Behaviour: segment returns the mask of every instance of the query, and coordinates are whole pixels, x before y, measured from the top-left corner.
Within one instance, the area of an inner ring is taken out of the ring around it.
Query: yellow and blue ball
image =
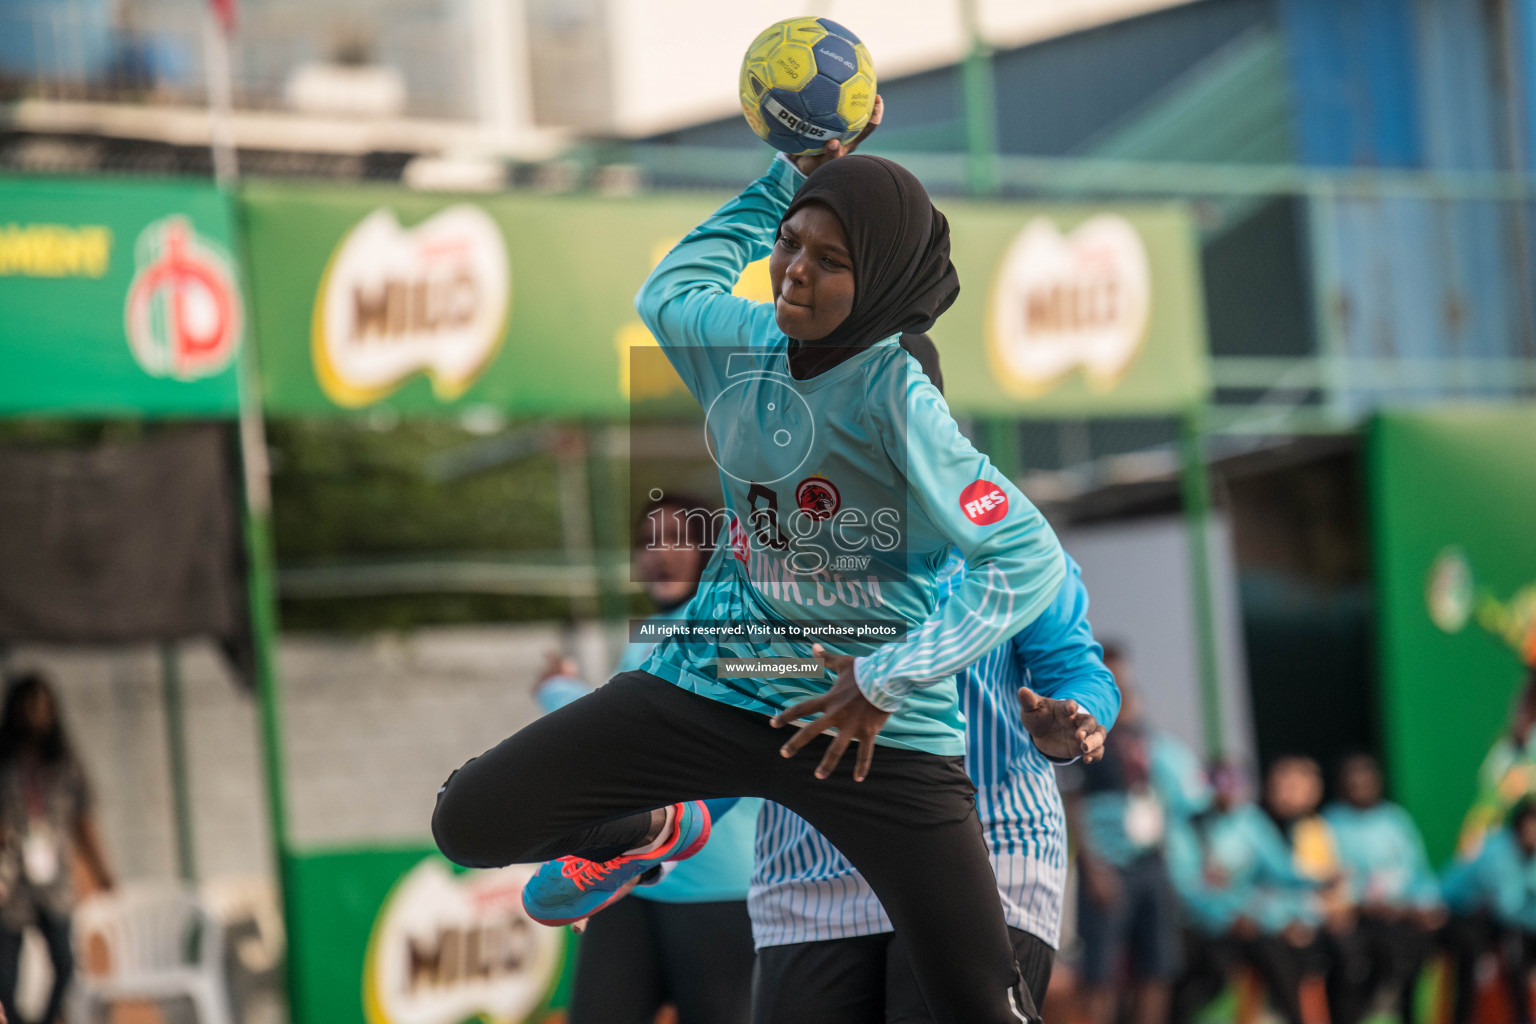
[[[744,116],[757,135],[781,151],[795,155],[819,153],[832,138],[848,143],[865,128],[873,111],[876,92],[876,76],[868,50],[854,33],[831,19],[802,17],[776,22],[756,38],[745,55],[740,76],[740,95]]]

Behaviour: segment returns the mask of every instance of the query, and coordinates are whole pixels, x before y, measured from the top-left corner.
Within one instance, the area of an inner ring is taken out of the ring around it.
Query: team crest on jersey
[[[840,495],[835,485],[828,479],[818,476],[813,476],[803,480],[796,486],[795,495],[797,507],[818,521],[827,520],[840,509]]]
[[[1007,517],[1009,504],[1007,495],[997,484],[985,479],[979,479],[963,489],[959,497],[959,503],[964,513],[971,522],[978,525],[987,525],[995,523]]]

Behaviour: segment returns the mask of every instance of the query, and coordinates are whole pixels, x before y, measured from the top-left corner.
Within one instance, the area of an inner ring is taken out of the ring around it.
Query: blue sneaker
[[[687,859],[703,848],[710,835],[711,819],[709,811],[701,800],[676,805],[673,833],[669,841],[646,854],[624,855],[605,862],[596,862],[573,856],[545,862],[522,889],[523,908],[534,921],[551,926],[565,925],[590,917],[625,895],[644,874],[661,863]]]

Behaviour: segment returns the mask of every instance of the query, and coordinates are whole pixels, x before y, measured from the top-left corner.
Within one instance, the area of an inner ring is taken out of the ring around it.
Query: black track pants
[[[771,728],[767,717],[702,697],[642,672],[627,672],[593,693],[536,721],[455,772],[441,789],[433,819],[434,838],[446,857],[465,866],[486,867],[543,860],[577,852],[592,826],[684,800],[754,795],[782,803],[823,833],[868,880],[906,944],[922,990],[939,1024],[1015,1024],[1024,1019],[1017,971],[974,801],[974,790],[960,759],[886,747],[877,750],[868,781],[854,783],[851,751],[828,780],[817,780],[812,772],[831,740],[821,735],[792,760],[777,752],[790,732]]]

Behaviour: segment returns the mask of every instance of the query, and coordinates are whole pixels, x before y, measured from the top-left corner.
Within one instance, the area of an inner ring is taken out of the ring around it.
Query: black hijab
[[[825,338],[814,341],[790,340],[789,352],[792,374],[803,380],[825,371],[875,342],[901,332],[925,333],[958,296],[959,278],[950,258],[949,226],[944,215],[934,208],[920,181],[900,165],[880,157],[856,154],[828,161],[811,174],[786,211],[784,221],[808,203],[822,203],[840,220],[848,239],[855,284],[854,302],[849,316]]]

